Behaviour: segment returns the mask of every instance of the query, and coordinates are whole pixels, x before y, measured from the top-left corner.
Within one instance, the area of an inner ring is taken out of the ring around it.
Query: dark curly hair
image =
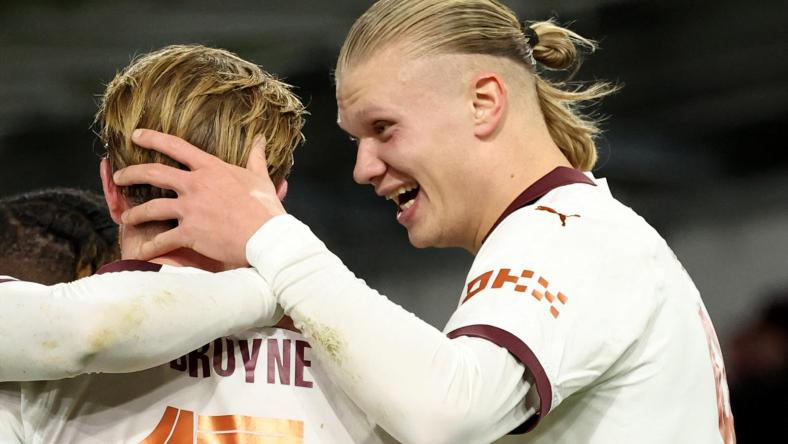
[[[103,198],[98,193],[68,188],[52,188],[0,198],[0,274],[12,276],[19,279],[47,284],[70,281],[93,274],[100,266],[119,258],[118,228],[111,218]]]

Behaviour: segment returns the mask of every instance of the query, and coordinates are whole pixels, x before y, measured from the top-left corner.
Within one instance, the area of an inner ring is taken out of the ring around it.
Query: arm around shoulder
[[[92,276],[71,283],[46,286],[28,282],[12,281],[0,283],[0,323],[5,331],[0,336],[0,381],[20,381],[60,379],[84,373],[103,372],[117,373],[138,371],[166,363],[216,338],[257,326],[273,325],[282,314],[266,284],[250,269],[239,269],[215,274],[180,274],[141,272],[126,272]]]
[[[374,420],[393,436],[404,442],[415,443],[489,442],[507,433],[524,422],[533,412],[525,402],[530,385],[523,365],[505,349],[483,339],[464,337],[452,339],[370,288],[342,264],[308,228],[291,216],[273,218],[259,230],[247,245],[247,257],[272,287],[284,309],[309,341],[321,364],[335,382]]]

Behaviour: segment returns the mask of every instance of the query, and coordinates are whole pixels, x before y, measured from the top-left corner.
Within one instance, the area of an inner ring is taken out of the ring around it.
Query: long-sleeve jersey
[[[604,181],[560,167],[527,189],[503,214],[474,259],[456,309],[442,333],[386,299],[353,275],[306,227],[290,215],[278,216],[261,227],[247,245],[247,259],[264,277],[288,315],[304,333],[329,374],[357,404],[393,436],[407,443],[490,442],[515,428],[534,428],[520,439],[530,443],[735,443],[723,365],[716,337],[696,287],[662,238],[640,217],[612,197]]]
[[[132,372],[160,365],[191,351],[218,337],[234,334],[253,327],[275,325],[282,313],[267,285],[253,269],[238,269],[214,274],[202,273],[187,276],[137,271],[96,275],[73,282],[49,286],[14,280],[10,277],[0,275],[0,381],[23,381],[59,379],[92,372]]]

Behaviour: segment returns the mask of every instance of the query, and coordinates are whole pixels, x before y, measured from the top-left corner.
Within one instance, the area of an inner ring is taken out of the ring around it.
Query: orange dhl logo
[[[191,411],[168,407],[161,420],[152,433],[141,442],[141,444],[292,444],[303,444],[303,422],[296,420],[242,416],[238,415],[210,416],[196,415]]]
[[[522,293],[528,293],[535,299],[539,301],[543,300],[550,304],[549,311],[554,318],[558,317],[560,313],[557,307],[567,303],[568,297],[560,291],[557,292],[548,290],[549,283],[544,277],[540,277],[534,281],[534,272],[529,270],[522,270],[521,272],[512,274],[512,270],[507,268],[503,268],[498,270],[491,270],[483,273],[467,283],[467,294],[461,303],[464,303],[486,288],[498,289],[507,286],[512,286],[514,291]]]

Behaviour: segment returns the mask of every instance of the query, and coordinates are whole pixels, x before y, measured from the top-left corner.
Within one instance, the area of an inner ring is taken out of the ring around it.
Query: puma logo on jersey
[[[304,423],[298,420],[232,415],[213,416],[197,415],[192,411],[180,409],[168,406],[157,426],[140,444],[206,444],[215,443],[232,444],[236,443],[253,444],[279,443],[284,444],[302,444],[304,436]]]
[[[544,206],[538,206],[535,210],[541,211],[545,211],[554,214],[558,215],[561,222],[562,226],[566,226],[566,219],[570,217],[579,217],[581,216],[576,214],[570,215],[566,215],[557,211],[552,208]]]

